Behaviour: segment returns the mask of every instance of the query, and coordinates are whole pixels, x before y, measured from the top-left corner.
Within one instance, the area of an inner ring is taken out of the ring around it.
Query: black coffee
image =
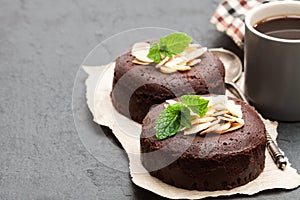
[[[254,28],[260,32],[273,37],[284,39],[300,39],[300,15],[298,16],[294,15],[296,16],[279,16],[268,18],[258,22],[258,23],[254,25]]]

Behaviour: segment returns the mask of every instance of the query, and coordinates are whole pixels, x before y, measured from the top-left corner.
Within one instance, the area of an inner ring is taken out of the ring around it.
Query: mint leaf
[[[155,128],[156,136],[157,140],[162,140],[168,137],[170,137],[174,135],[183,127],[191,127],[191,120],[190,111],[183,103],[179,102],[172,105],[169,105],[165,110],[161,112],[156,122]]]
[[[148,54],[147,57],[151,59],[156,63],[158,63],[162,60],[160,52],[160,48],[159,43],[153,43],[151,46]]]
[[[180,118],[179,120],[180,115],[180,111],[172,108],[175,106],[169,105],[165,110],[161,112],[156,122],[155,129],[156,134],[156,138],[159,140],[162,140],[177,133],[180,128]]]
[[[191,122],[191,113],[190,115],[191,110],[197,114],[201,117],[205,115],[208,109],[208,105],[209,101],[201,98],[197,95],[185,95],[181,97],[182,102],[178,102],[174,104],[170,105],[161,112],[156,121],[155,127],[156,137],[158,140],[162,140],[168,137],[175,135],[181,129],[185,127],[190,128],[192,127]]]
[[[201,117],[203,117],[206,113],[208,109],[208,105],[209,101],[204,99],[201,99],[199,96],[195,95],[185,95],[181,97],[183,103],[194,112],[200,116]]]
[[[186,34],[184,33],[176,32],[178,33],[173,33],[161,38],[160,39],[159,43],[153,43],[151,46],[148,55],[146,56],[154,61],[154,63],[159,63],[162,59],[162,58],[161,54],[168,57],[172,58],[173,55],[176,55],[184,51],[184,50],[189,44],[192,40],[192,38]]]
[[[193,127],[192,126],[191,121],[191,117],[189,108],[185,106],[183,106],[181,112],[180,121],[181,119],[181,125],[180,129],[184,127],[189,128]]]
[[[184,51],[185,48],[188,47],[189,44],[192,40],[192,38],[186,34],[185,33],[181,33],[177,32],[179,33],[173,33],[161,38],[160,41],[160,45],[161,49],[169,52],[175,55],[176,55]]]

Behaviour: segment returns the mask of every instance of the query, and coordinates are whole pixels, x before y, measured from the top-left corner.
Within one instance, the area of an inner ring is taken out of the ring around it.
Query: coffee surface
[[[278,16],[265,19],[261,21],[260,21],[254,25],[254,28],[260,32],[273,37],[284,39],[300,39],[300,15],[297,15],[293,16]]]

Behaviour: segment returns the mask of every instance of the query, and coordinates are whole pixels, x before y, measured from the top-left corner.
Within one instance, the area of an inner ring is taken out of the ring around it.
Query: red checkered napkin
[[[224,0],[224,1],[220,3],[210,21],[210,22],[216,26],[217,30],[221,32],[225,32],[239,47],[243,48],[243,40],[245,32],[245,29],[244,20],[246,12],[259,5],[263,3],[266,3],[272,1],[277,1],[275,0],[271,0],[267,1],[263,0]]]

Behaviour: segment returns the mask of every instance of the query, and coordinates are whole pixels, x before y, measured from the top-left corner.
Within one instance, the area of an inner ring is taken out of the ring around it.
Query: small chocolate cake
[[[218,57],[207,51],[201,57],[201,62],[192,67],[190,70],[186,71],[167,74],[161,72],[155,68],[155,64],[145,65],[141,65],[133,63],[134,58],[129,51],[116,59],[116,61],[113,82],[113,89],[111,94],[112,98],[112,102],[117,111],[137,122],[142,123],[142,121],[152,106],[163,102],[167,99],[171,99],[186,94],[206,94],[210,93],[219,94],[224,94],[225,92],[224,80],[225,72],[224,66]]]
[[[143,126],[140,140],[141,150],[141,160],[143,165],[150,173],[153,176],[168,184],[181,188],[192,190],[208,191],[230,189],[243,185],[255,179],[264,170],[266,141],[266,132],[264,124],[253,107],[238,99],[233,99],[236,104],[241,106],[241,110],[243,114],[244,126],[236,130],[224,134],[212,133],[202,136],[198,134],[189,135],[185,135],[181,132],[169,138],[160,141],[156,139],[154,126],[159,115],[164,109],[164,105],[162,104],[151,109],[143,121]]]

